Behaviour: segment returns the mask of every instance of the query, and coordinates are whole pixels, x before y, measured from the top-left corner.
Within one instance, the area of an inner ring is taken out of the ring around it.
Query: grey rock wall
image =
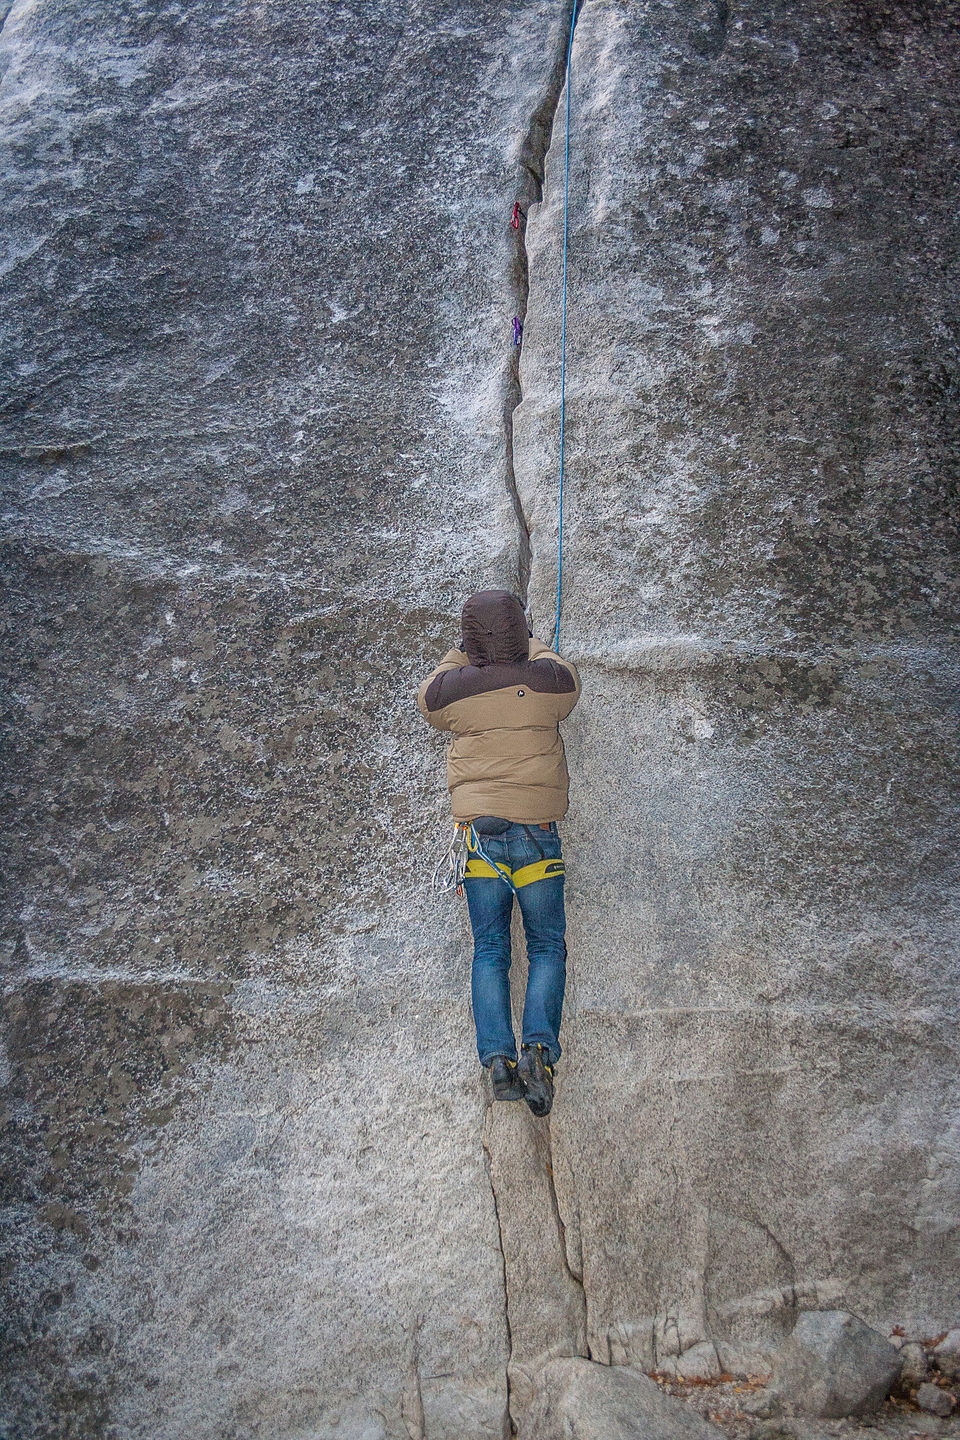
[[[566,836],[573,949],[569,1067],[552,1130],[564,1158],[558,1197],[586,1290],[591,1354],[666,1368],[712,1364],[736,1369],[764,1363],[801,1308],[843,1301],[884,1329],[899,1321],[934,1335],[957,1309],[956,810],[957,230],[954,181],[942,167],[958,130],[958,10],[922,7],[624,5],[588,0],[577,26],[574,59],[564,634],[588,680],[567,734],[576,772]],[[561,152],[550,152],[544,203],[526,230],[532,284],[514,432],[519,492],[537,535],[531,589],[535,614],[550,610],[555,577]]]
[[[957,1321],[956,848],[956,195],[958,16],[954,7],[584,3],[574,46],[563,648],[582,670],[585,697],[564,729],[573,778],[565,838],[571,966],[560,1091],[549,1125],[488,1101],[479,1086],[468,1003],[469,927],[463,902],[431,897],[428,877],[448,831],[441,739],[422,726],[412,691],[455,637],[462,597],[488,584],[528,592],[535,631],[549,640],[555,603],[563,54],[570,11],[561,3],[104,3],[16,0],[0,32],[4,229],[0,430],[10,673],[5,788],[9,835],[3,957],[7,1311],[4,1423],[15,1436],[465,1439],[522,1431],[550,1361],[570,1357],[685,1371],[766,1364],[800,1308],[848,1304],[872,1324],[938,1333]],[[520,364],[509,334],[514,312],[526,321]],[[516,198],[529,214],[519,236],[507,224]]]

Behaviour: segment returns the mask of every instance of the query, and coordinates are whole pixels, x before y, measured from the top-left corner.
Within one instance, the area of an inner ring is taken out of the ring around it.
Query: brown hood
[[[462,648],[473,666],[482,666],[494,663],[519,663],[527,660],[529,653],[528,639],[531,635],[522,606],[516,596],[505,590],[492,589],[479,592],[468,598],[463,607],[462,618]]]

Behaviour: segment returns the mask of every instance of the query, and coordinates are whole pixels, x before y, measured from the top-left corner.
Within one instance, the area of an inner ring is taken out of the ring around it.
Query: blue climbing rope
[[[565,409],[566,341],[569,169],[572,77],[572,51],[578,4],[578,0],[573,0],[566,61],[565,171],[564,176],[562,286],[560,431],[559,440],[559,509],[558,532],[557,599],[553,651],[559,652],[562,569]]]

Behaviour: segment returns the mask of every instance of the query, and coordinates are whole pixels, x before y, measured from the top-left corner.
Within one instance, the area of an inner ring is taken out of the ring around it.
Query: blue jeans
[[[479,1059],[484,1066],[496,1055],[518,1059],[512,1021],[509,973],[511,962],[510,925],[515,895],[500,877],[467,877],[464,882],[474,939],[471,989]],[[566,975],[564,880],[562,874],[519,885],[517,891],[526,940],[528,975],[522,1022],[522,1044],[543,1045],[548,1063],[555,1063],[561,1055],[559,1032]],[[515,871],[542,859],[561,859],[561,841],[555,821],[547,831],[536,825],[512,824],[502,835],[479,835],[481,847],[491,861]]]

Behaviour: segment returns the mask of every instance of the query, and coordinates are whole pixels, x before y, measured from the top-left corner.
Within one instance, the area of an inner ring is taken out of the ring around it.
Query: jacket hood
[[[529,655],[528,641],[531,634],[522,605],[515,595],[505,590],[494,589],[479,592],[469,597],[462,608],[462,648],[473,666],[482,666],[495,663],[519,663],[527,660]]]

